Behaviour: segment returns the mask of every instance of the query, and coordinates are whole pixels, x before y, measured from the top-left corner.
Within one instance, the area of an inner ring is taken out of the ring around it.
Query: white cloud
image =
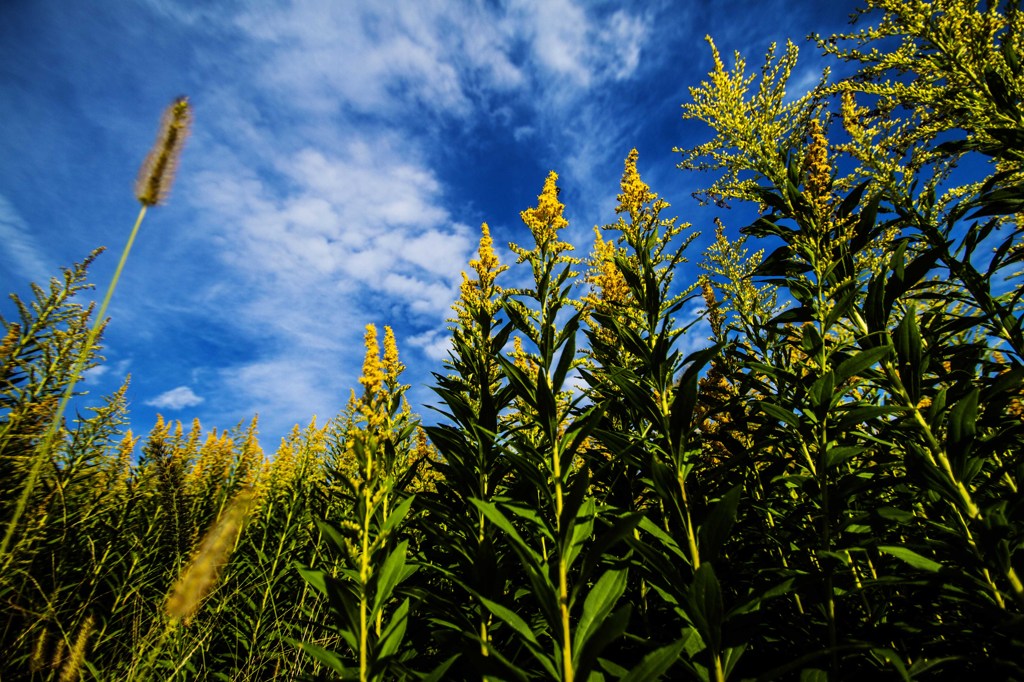
[[[102,379],[108,376],[116,377],[116,381],[123,381],[128,373],[128,369],[131,363],[131,359],[125,358],[112,363],[100,364],[88,369],[83,375],[82,380],[87,385],[94,385],[100,383]]]
[[[447,359],[452,346],[451,341],[451,333],[445,328],[440,329],[434,328],[414,336],[408,338],[407,343],[412,346],[420,348],[423,352],[425,356],[434,361],[439,363]]]
[[[645,43],[650,28],[648,19],[628,15],[624,10],[619,10],[609,18],[604,30],[599,31],[597,43],[601,54],[610,56],[603,65],[602,71],[615,80],[620,80],[630,77],[636,70],[640,62],[641,45]]]
[[[346,404],[351,388],[357,386],[355,375],[341,368],[354,369],[357,374],[363,352],[362,343],[352,343],[340,357],[334,353],[334,366],[324,366],[322,354],[309,352],[306,348],[295,348],[283,351],[275,357],[253,361],[220,372],[221,389],[220,394],[224,399],[224,421],[229,423],[253,414],[260,414],[261,434],[286,435],[295,424],[306,425],[314,414],[318,416],[321,424],[338,414]],[[362,331],[361,327],[356,332],[361,340]]]
[[[683,327],[692,323],[685,333],[679,337],[677,348],[685,356],[713,346],[714,342],[710,339],[712,331],[706,315],[706,311],[703,301],[699,299],[693,299],[679,313],[677,317],[677,327]]]
[[[31,235],[28,227],[15,208],[4,196],[0,193],[0,241],[4,247],[5,258],[16,272],[30,281],[41,282],[53,274],[38,243]]]
[[[522,0],[516,4],[516,12],[521,21],[521,29],[529,34],[534,58],[541,67],[562,78],[556,82],[558,90],[564,92],[568,84],[584,90],[606,80],[620,80],[630,77],[639,66],[641,46],[645,44],[651,21],[648,17],[635,16],[621,9],[606,17],[596,17],[587,5],[569,0]]]
[[[585,11],[570,0],[533,0],[521,4],[520,10],[527,22],[532,23],[533,41],[532,48],[541,65],[558,74],[572,78],[580,85],[587,86],[591,80],[592,72],[587,59],[588,23]]]
[[[204,402],[204,398],[197,396],[189,386],[180,386],[163,393],[150,400],[145,401],[145,404],[159,409],[178,410],[196,406]]]
[[[234,33],[237,58],[224,68],[236,76],[195,97],[204,104],[189,159],[194,168],[182,192],[200,217],[194,231],[222,266],[219,279],[194,297],[251,347],[248,360],[218,375],[221,386],[207,389],[208,410],[216,410],[214,395],[230,395],[231,410],[301,422],[309,413],[343,405],[362,355],[362,329],[367,322],[395,325],[401,348],[408,346],[436,363],[446,357],[449,342],[444,323],[479,234],[458,219],[468,202],[445,185],[446,169],[439,165],[461,157],[444,149],[452,137],[438,121],[461,126],[454,139],[465,144],[479,120],[502,127],[514,141],[555,140],[539,150],[576,182],[595,183],[593,170],[616,136],[604,127],[599,100],[587,96],[602,83],[631,77],[637,70],[650,21],[622,10],[603,17],[586,3],[563,0],[460,4],[431,0],[404,5],[300,0],[288,3],[252,5],[216,30]],[[181,20],[191,25],[194,17],[186,11]],[[149,0],[163,7],[170,0]]]

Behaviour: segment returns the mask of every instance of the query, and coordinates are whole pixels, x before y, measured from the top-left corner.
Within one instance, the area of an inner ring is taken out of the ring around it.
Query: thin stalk
[[[700,559],[695,528],[691,516],[683,473],[679,472],[677,477],[683,508],[688,545],[693,569],[695,572],[700,566]]]
[[[565,561],[564,552],[559,552],[558,560],[559,602],[561,618],[562,636],[563,682],[573,682],[574,674],[572,659],[572,644],[570,614],[569,608],[568,569]],[[557,445],[552,449],[552,472],[555,483],[555,516],[557,535],[561,537],[563,506],[563,495],[560,462],[560,455]]]
[[[372,493],[369,486],[372,470],[372,460],[368,458],[366,477],[363,491],[364,503],[364,511],[362,529],[360,567],[360,617],[359,650],[360,682],[365,682],[369,679],[368,674],[368,585],[370,577],[370,545],[369,540],[372,504]]]

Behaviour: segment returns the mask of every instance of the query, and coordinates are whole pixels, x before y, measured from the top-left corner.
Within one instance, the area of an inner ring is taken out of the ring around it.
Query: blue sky
[[[681,121],[681,105],[712,64],[703,36],[710,33],[725,56],[739,49],[756,68],[771,41],[797,40],[803,60],[793,85],[812,85],[822,66],[804,35],[843,30],[854,4],[813,0],[619,3],[575,0],[197,2],[190,0],[126,0],[79,3],[62,0],[4,0],[0,10],[0,283],[25,297],[29,281],[43,282],[100,245],[109,247],[90,272],[100,294],[107,285],[138,208],[132,189],[139,166],[154,139],[161,112],[177,95],[188,95],[194,107],[194,124],[168,204],[150,210],[111,305],[102,366],[83,386],[94,397],[113,391],[130,372],[131,424],[137,434],[149,433],[156,414],[224,429],[259,414],[263,447],[271,452],[293,424],[328,419],[342,409],[360,372],[365,324],[394,326],[416,409],[434,400],[427,384],[446,354],[445,320],[485,220],[499,244],[529,241],[518,212],[534,205],[548,170],[558,171],[572,239],[583,256],[592,243],[593,225],[611,222],[624,157],[637,146],[642,177],[703,235],[690,259],[713,234],[711,210],[699,208],[689,195],[707,180],[677,170],[672,147],[696,144],[710,136],[700,123]],[[5,300],[0,311],[10,319],[14,308]]]

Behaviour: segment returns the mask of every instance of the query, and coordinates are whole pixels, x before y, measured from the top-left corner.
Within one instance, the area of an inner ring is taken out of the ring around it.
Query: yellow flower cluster
[[[368,324],[365,331],[364,342],[366,350],[362,374],[358,381],[364,386],[367,395],[374,395],[380,392],[385,379],[385,373],[380,357],[380,349],[378,344],[376,327],[372,324]]]
[[[546,179],[541,193],[538,197],[538,204],[536,208],[531,208],[521,212],[520,217],[531,231],[539,248],[550,247],[557,245],[557,231],[567,226],[569,222],[563,217],[564,205],[558,199],[559,190],[556,184],[559,176],[552,170]]]
[[[470,267],[477,273],[479,290],[483,293],[490,293],[498,274],[508,269],[508,266],[502,266],[494,250],[488,224],[483,222],[481,229],[482,235],[479,243],[478,252],[479,258],[470,261]]]
[[[398,386],[398,377],[405,370],[406,366],[400,362],[396,340],[391,326],[385,326],[384,353],[382,366],[384,374],[384,378],[387,386],[390,391],[395,391]]]
[[[806,170],[805,195],[812,208],[813,213],[820,227],[824,226],[831,212],[831,197],[832,169],[828,156],[828,141],[818,120],[814,119],[810,122],[809,129],[810,143],[805,161]]]
[[[621,193],[617,195],[619,205],[616,209],[616,213],[628,213],[632,216],[638,215],[646,204],[652,203],[657,199],[657,195],[650,191],[649,186],[641,178],[637,169],[638,151],[634,147],[629,153],[625,161],[625,169],[620,183]]]
[[[191,492],[195,493],[212,494],[207,486],[212,485],[214,490],[219,490],[224,484],[231,466],[235,458],[235,445],[233,439],[226,431],[219,435],[214,428],[209,434],[199,453],[197,460],[186,478],[186,484]]]
[[[483,310],[489,314],[493,314],[499,305],[493,298],[500,290],[494,283],[498,275],[509,268],[501,265],[493,247],[493,243],[487,223],[483,223],[481,228],[482,234],[479,242],[478,253],[479,258],[471,260],[469,264],[477,275],[475,279],[470,279],[466,273],[462,272],[462,282],[460,286],[460,297],[454,306],[457,316],[456,322],[460,322],[465,326],[469,327],[476,310]]]
[[[537,372],[537,363],[530,354],[525,351],[523,347],[522,338],[518,336],[513,336],[513,349],[509,354],[513,359],[515,366],[528,376],[534,376]]]
[[[586,281],[592,286],[592,291],[583,297],[583,301],[589,310],[604,313],[611,313],[616,309],[626,305],[630,298],[629,286],[615,262],[616,246],[613,240],[604,241],[599,229],[595,227],[595,236],[594,249],[590,259],[591,268]],[[610,342],[614,340],[614,334],[609,330],[602,329]]]

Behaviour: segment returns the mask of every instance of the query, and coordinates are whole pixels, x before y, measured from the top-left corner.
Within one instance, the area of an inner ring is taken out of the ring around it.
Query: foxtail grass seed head
[[[34,648],[32,656],[29,663],[29,671],[32,673],[37,673],[43,670],[47,665],[45,659],[45,654],[48,642],[48,631],[45,626],[40,629]]]
[[[135,188],[136,196],[140,203],[147,207],[165,202],[170,191],[180,154],[191,125],[192,113],[187,97],[180,97],[168,107],[164,113],[156,142],[150,151],[140,169]]]
[[[71,648],[69,655],[62,670],[59,678],[60,682],[70,682],[81,679],[82,665],[85,659],[85,652],[88,639],[92,632],[94,624],[93,616],[89,615],[80,627],[74,643]]]
[[[192,561],[179,577],[166,604],[166,613],[172,620],[181,621],[187,626],[196,614],[202,601],[216,586],[222,570],[226,564],[253,505],[254,497],[251,491],[244,491],[235,496],[213,527],[204,536]]]

